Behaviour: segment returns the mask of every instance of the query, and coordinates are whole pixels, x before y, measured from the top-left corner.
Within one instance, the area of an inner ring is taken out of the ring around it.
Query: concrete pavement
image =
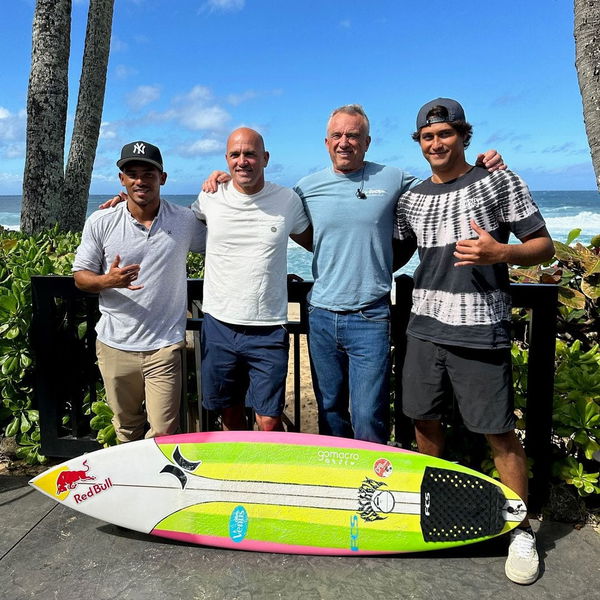
[[[534,522],[542,566],[540,578],[531,586],[519,586],[507,580],[504,574],[506,537],[453,550],[384,557],[327,557],[241,552],[178,543],[122,529],[67,509],[28,486],[26,477],[1,476],[0,486],[0,594],[8,600],[43,599],[84,600],[272,600],[276,599],[305,600],[387,600],[392,598],[421,600],[538,599],[559,599],[598,600],[600,596],[600,536],[588,527],[576,531],[571,525],[545,521]]]

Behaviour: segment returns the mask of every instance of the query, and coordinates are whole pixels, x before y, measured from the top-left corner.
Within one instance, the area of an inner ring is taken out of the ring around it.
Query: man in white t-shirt
[[[226,158],[232,179],[212,193],[202,192],[192,206],[194,213],[208,228],[205,262],[204,298],[202,308],[205,316],[202,332],[202,386],[204,407],[221,413],[224,429],[245,429],[245,404],[253,408],[259,430],[281,430],[289,347],[289,338],[284,326],[287,320],[287,250],[288,236],[305,247],[311,245],[312,231],[299,196],[290,189],[265,181],[264,171],[269,159],[262,136],[252,129],[239,128],[228,137]]]

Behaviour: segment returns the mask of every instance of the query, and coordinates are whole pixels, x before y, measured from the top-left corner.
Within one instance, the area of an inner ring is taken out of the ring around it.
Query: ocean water
[[[552,238],[564,242],[571,230],[578,228],[582,230],[580,241],[588,244],[592,236],[600,234],[600,194],[595,191],[533,191],[533,196],[543,215]],[[312,279],[311,268],[311,254],[291,242],[288,248],[288,271],[307,279]],[[0,196],[0,226],[18,230],[20,218],[21,196]],[[164,195],[166,199],[179,205],[188,206],[195,200],[195,195]],[[108,197],[103,195],[91,195],[88,204],[88,215],[99,207]],[[401,271],[411,274],[418,264],[414,257]]]

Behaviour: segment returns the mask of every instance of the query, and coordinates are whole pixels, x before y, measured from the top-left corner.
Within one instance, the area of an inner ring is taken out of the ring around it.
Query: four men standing
[[[456,397],[467,428],[485,434],[492,448],[497,468],[504,483],[527,498],[526,456],[514,432],[509,325],[508,264],[532,265],[552,258],[553,245],[524,183],[510,171],[491,172],[467,163],[464,155],[473,131],[457,101],[441,98],[426,104],[418,114],[414,137],[431,166],[432,178],[421,182],[401,170],[364,160],[370,141],[368,119],[360,105],[347,105],[334,110],[328,122],[325,141],[333,166],[301,179],[292,191],[263,180],[269,156],[259,133],[243,127],[233,132],[226,143],[230,179],[214,173],[191,209],[208,228],[202,334],[202,383],[205,407],[221,412],[225,427],[234,429],[245,427],[244,403],[253,407],[260,430],[280,430],[289,343],[284,327],[287,318],[286,265],[287,236],[312,249],[314,284],[309,297],[309,355],[319,413],[319,433],[387,443],[389,432],[390,294],[394,256],[392,238],[396,237],[396,257],[404,264],[418,246],[421,262],[417,270],[404,373],[404,412],[414,420],[419,451],[439,456],[443,450],[441,403],[451,393]],[[161,158],[152,167],[135,161],[123,150],[121,179],[130,195],[124,207],[91,216],[74,267],[77,286],[100,293],[105,322],[99,328],[99,360],[105,382],[115,378],[106,365],[127,362],[108,357],[107,345],[124,351],[138,350],[133,332],[144,331],[145,324],[122,330],[128,341],[119,339],[118,327],[110,325],[109,300],[124,286],[127,299],[143,287],[133,285],[141,269],[134,251],[126,267],[119,267],[123,241],[121,220],[149,236],[169,206],[150,193],[165,181]],[[531,583],[539,571],[532,530],[515,530],[506,567],[507,576],[518,583]],[[480,157],[492,171],[501,161],[493,150]],[[120,440],[138,438],[140,424],[137,421],[126,435],[120,426]],[[195,229],[180,215],[189,248]],[[172,432],[172,426],[153,426],[148,436]],[[520,239],[521,244],[507,244],[510,231]],[[119,304],[113,312],[127,313]]]

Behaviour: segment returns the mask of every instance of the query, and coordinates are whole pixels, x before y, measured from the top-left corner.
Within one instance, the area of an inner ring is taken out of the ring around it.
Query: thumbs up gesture
[[[473,239],[459,240],[456,244],[454,255],[458,260],[453,266],[489,265],[501,262],[506,262],[505,257],[505,250],[507,245],[498,242],[486,231],[478,225],[472,218],[470,222],[471,227],[478,237]]]

